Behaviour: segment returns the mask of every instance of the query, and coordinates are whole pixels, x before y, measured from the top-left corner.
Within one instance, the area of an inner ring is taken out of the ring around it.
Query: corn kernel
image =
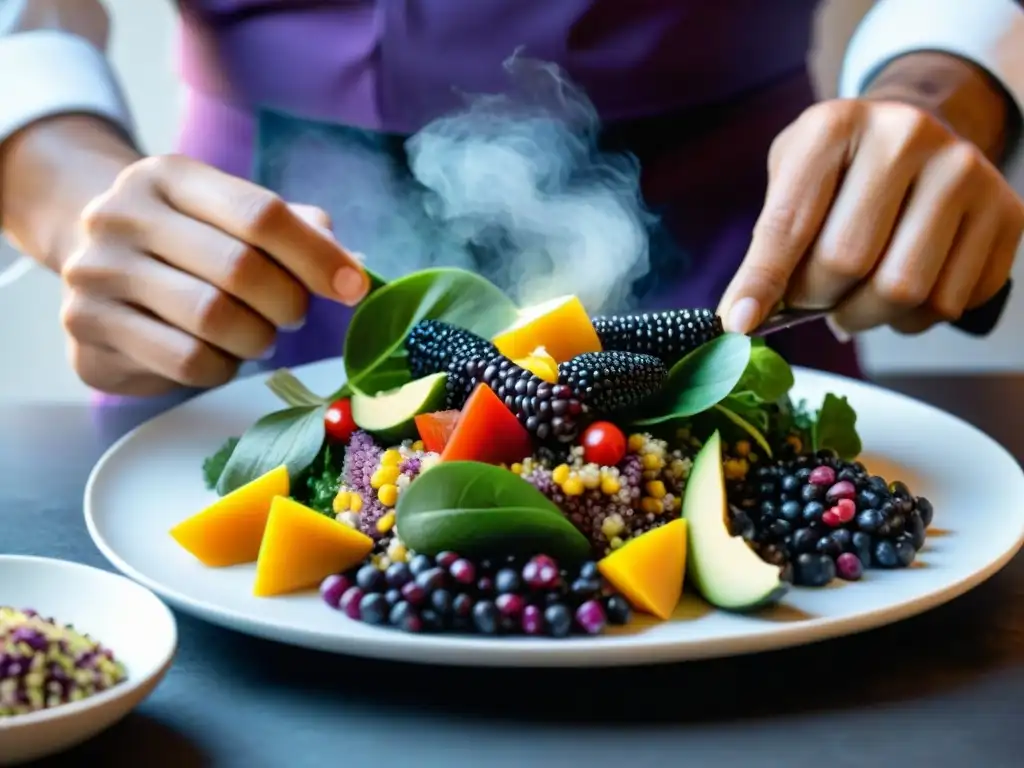
[[[349,501],[351,511],[357,513],[361,511],[363,506],[363,500],[361,496],[357,493],[353,492]]]
[[[641,510],[647,514],[660,515],[664,513],[664,505],[660,499],[649,497],[644,497],[641,501]]]
[[[388,512],[379,519],[376,524],[376,528],[379,533],[386,533],[393,528],[395,521],[395,512]]]
[[[744,458],[749,455],[751,448],[750,442],[746,440],[740,440],[734,445],[734,450],[737,456]]]
[[[569,466],[565,464],[561,464],[552,471],[552,479],[556,484],[561,485],[565,483],[570,477],[570,470]]]
[[[621,534],[625,527],[622,517],[618,513],[613,513],[603,520],[601,526],[601,531],[605,538],[609,540]]]
[[[425,446],[422,440],[417,440],[412,443],[411,449],[416,452],[421,452],[425,451]]]
[[[653,471],[662,469],[664,466],[664,462],[662,458],[656,454],[652,453],[647,453],[642,456],[642,465],[644,469]]]
[[[723,462],[723,470],[725,478],[731,480],[741,480],[745,478],[749,470],[749,465],[745,459],[728,459]]]
[[[389,545],[387,549],[387,556],[394,562],[406,562],[408,559],[408,550],[403,543],[393,540]]]
[[[617,479],[609,475],[605,475],[601,480],[601,484],[600,487],[603,494],[610,496],[617,494],[621,489],[621,484]]]
[[[401,463],[402,455],[399,450],[389,449],[382,454],[380,461],[381,467],[396,467]]]
[[[610,548],[613,550],[619,549],[624,545],[624,540],[617,536],[612,538],[609,542]]]
[[[568,496],[580,496],[585,490],[583,483],[578,476],[571,476],[561,484],[562,491]]]
[[[523,471],[523,465],[520,463],[513,463],[510,468],[510,471],[518,475],[522,475]]]
[[[392,484],[385,484],[380,487],[377,494],[379,502],[387,507],[393,507],[397,501],[398,495],[398,489],[396,485]]]
[[[586,468],[579,474],[585,488],[591,490],[598,488],[601,483],[601,476],[596,468]]]
[[[332,508],[335,513],[343,512],[349,510],[352,493],[344,490],[340,490],[335,497],[332,503]]]
[[[666,496],[667,491],[663,482],[659,480],[647,482],[646,487],[647,491],[650,496],[656,499],[662,499]]]
[[[801,453],[803,449],[802,441],[799,436],[795,435],[790,435],[786,437],[786,442],[793,448],[796,453]]]
[[[629,451],[636,453],[640,452],[644,446],[646,439],[642,434],[637,433],[629,436],[628,441],[628,447]]]
[[[387,484],[394,484],[397,480],[400,474],[397,466],[381,466],[372,474],[370,484],[373,489],[378,489]]]

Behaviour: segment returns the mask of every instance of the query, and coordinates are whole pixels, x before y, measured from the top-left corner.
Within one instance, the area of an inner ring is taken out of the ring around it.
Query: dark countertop
[[[247,637],[179,615],[180,653],[165,682],[134,715],[96,739],[45,766],[244,766],[248,768],[398,766],[497,768],[517,766],[740,766],[931,766],[1005,768],[1021,765],[1024,739],[1019,713],[1024,697],[1024,557],[1019,557],[985,585],[948,605],[901,624],[817,645],[746,657],[652,668],[586,671],[459,670],[390,664],[314,653]],[[31,404],[0,407],[0,552],[58,557],[109,568],[86,534],[81,507],[84,484],[92,465],[114,438],[152,413],[154,409],[126,408],[96,412],[85,406]],[[1024,376],[892,377],[883,383],[944,407],[983,428],[1024,460]]]

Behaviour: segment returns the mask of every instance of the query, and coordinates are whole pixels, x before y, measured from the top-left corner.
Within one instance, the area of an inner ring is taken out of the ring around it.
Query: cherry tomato
[[[325,414],[325,430],[327,435],[331,440],[341,443],[347,443],[358,428],[352,417],[351,401],[347,398],[343,398],[331,404]]]
[[[627,439],[623,432],[615,425],[609,422],[604,421],[591,424],[582,434],[580,442],[584,449],[584,459],[600,466],[616,466],[622,461],[626,454],[627,446]]]

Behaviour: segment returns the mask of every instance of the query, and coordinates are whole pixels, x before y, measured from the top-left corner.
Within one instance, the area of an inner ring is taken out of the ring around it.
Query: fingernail
[[[274,355],[276,351],[276,344],[272,344],[259,356],[258,360],[265,361],[271,359]]]
[[[368,280],[363,272],[347,267],[338,271],[334,277],[333,286],[339,297],[347,303],[354,304],[361,300],[368,291]]]
[[[725,324],[729,331],[737,333],[747,333],[755,328],[760,319],[760,303],[752,297],[744,297],[735,303],[729,311]]]
[[[302,328],[306,323],[306,317],[303,317],[294,323],[281,325],[279,329],[286,331],[296,331]]]
[[[851,341],[852,337],[849,333],[842,329],[832,315],[828,315],[825,319],[826,326],[833,335],[840,343],[845,344]]]

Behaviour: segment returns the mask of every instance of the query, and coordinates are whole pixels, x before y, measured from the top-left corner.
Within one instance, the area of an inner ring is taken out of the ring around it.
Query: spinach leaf
[[[723,400],[733,390],[745,371],[751,355],[751,342],[749,337],[740,334],[726,333],[696,349],[674,365],[669,373],[663,394],[657,398],[651,409],[632,423],[637,426],[648,426],[694,415],[709,409]]]
[[[350,321],[344,349],[345,365],[351,387],[364,392],[364,381],[391,358],[401,356],[404,339],[415,324],[424,319],[441,320],[489,338],[511,325],[517,317],[517,307],[501,290],[482,277],[464,270],[452,268],[438,268],[415,272],[383,286],[362,302]]]
[[[749,360],[743,375],[734,390],[738,392],[751,392],[765,402],[773,402],[787,394],[794,385],[794,377],[791,367],[777,352],[764,345],[752,346]]]
[[[280,465],[285,464],[293,480],[314,461],[323,444],[325,436],[324,413],[327,406],[301,406],[274,412],[261,418],[244,433],[231,455],[217,483],[217,493],[225,495]]]
[[[575,561],[586,559],[592,553],[589,542],[549,499],[522,478],[502,468],[477,462],[447,462],[432,468],[418,477],[400,496],[396,508],[396,526],[402,541],[415,551],[428,554],[449,550],[475,556],[503,553],[528,555],[543,552],[560,559]]]
[[[215,453],[206,458],[203,462],[203,470],[204,482],[208,490],[212,490],[216,488],[218,482],[231,455],[239,441],[239,437],[231,437],[222,444]]]
[[[321,513],[333,517],[334,515],[333,503],[341,484],[342,462],[345,453],[344,448],[337,452],[333,451],[330,443],[325,442],[323,448],[313,462],[297,479],[294,485],[292,495],[296,500]]]
[[[862,449],[862,443],[856,429],[856,413],[845,397],[840,397],[828,392],[825,397],[822,406],[819,410],[811,430],[814,451],[826,449],[834,450],[842,459],[851,460],[857,457]]]

